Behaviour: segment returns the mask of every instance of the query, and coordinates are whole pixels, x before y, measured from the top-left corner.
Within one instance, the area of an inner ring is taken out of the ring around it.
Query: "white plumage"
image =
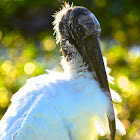
[[[111,114],[108,116],[111,120],[111,117],[112,110],[110,106],[110,101],[105,92],[101,89],[99,84],[93,77],[93,73],[89,72],[82,58],[78,52],[74,59],[68,62],[67,62],[65,56],[62,60],[62,65],[64,69],[65,73],[48,72],[50,73],[31,78],[27,82],[11,99],[12,102],[10,106],[4,116],[0,122],[0,140],[92,140],[96,139],[98,135],[104,135],[109,132],[109,128],[108,123],[107,114]],[[123,135],[126,131],[120,121],[116,118],[119,130]],[[72,45],[67,41],[67,45],[72,51],[76,51]],[[120,101],[120,97],[115,93],[118,97],[113,99]]]
[[[2,119],[0,123],[0,135],[1,140],[29,140],[33,139],[36,140],[71,140],[94,140],[97,136],[97,130],[99,134],[104,134],[109,131],[106,114],[107,111],[110,111],[109,104],[109,100],[101,90],[97,82],[93,79],[91,74],[87,72],[83,73],[79,73],[73,77],[66,73],[57,73],[51,72],[50,74],[46,74],[36,77],[29,79],[25,85],[12,97],[12,103],[8,110]],[[124,133],[125,130],[120,130]],[[96,121],[96,124],[93,123]]]

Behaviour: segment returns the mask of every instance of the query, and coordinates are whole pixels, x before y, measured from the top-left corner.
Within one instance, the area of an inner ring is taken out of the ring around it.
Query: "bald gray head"
[[[92,12],[91,12],[86,8],[78,6],[75,6],[71,7],[67,4],[66,4],[61,11],[57,12],[55,16],[54,27],[54,28],[56,35],[57,43],[59,42],[61,43],[62,51],[63,55],[67,58],[68,62],[73,56],[74,58],[74,53],[77,53],[75,52],[71,52],[69,48],[67,47],[66,42],[67,41],[73,45],[75,46],[75,48],[79,51],[83,49],[81,48],[91,35],[92,36],[98,35],[98,37],[99,37],[101,30],[100,25],[97,19]],[[90,50],[91,49],[87,50],[90,51]],[[87,64],[88,66],[88,63]]]
[[[100,34],[101,31],[99,22],[98,21],[92,12],[91,12],[87,9],[83,7],[72,7],[64,14],[60,22],[59,23],[59,31],[61,35],[61,39],[64,40],[68,39],[71,43],[75,43],[73,42],[78,41],[87,37],[94,34]]]

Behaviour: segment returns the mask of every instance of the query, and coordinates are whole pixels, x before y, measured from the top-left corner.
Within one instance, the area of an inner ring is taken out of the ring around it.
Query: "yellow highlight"
[[[132,96],[130,99],[129,104],[132,106],[130,107],[135,107],[139,105],[139,97],[137,96]]]
[[[14,66],[13,66],[9,74],[11,76],[9,77],[15,78],[17,73],[17,68]]]
[[[24,66],[24,70],[26,74],[32,74],[35,70],[35,65],[32,63],[28,63]]]
[[[121,30],[116,31],[113,35],[114,37],[114,38],[121,42],[125,42],[126,41],[126,37],[125,33]]]
[[[6,84],[9,85],[13,85],[13,82],[16,81],[17,68],[14,66],[13,66],[9,73],[6,75],[5,80]]]
[[[43,41],[43,45],[45,50],[47,51],[51,51],[54,50],[56,45],[55,44],[55,40],[51,37],[46,37]]]
[[[8,36],[5,36],[2,40],[3,45],[7,47],[11,45],[13,40],[12,41],[12,37]]]
[[[8,74],[12,68],[12,66],[13,66],[11,61],[9,60],[5,60],[2,65],[1,68],[3,74]]]
[[[127,119],[123,119],[125,120],[122,120],[122,122],[126,130],[130,127],[130,123]]]
[[[139,33],[139,28],[137,27],[133,27],[129,29],[128,32],[129,37],[130,41],[135,41],[136,39],[137,37],[138,39]]]
[[[117,82],[120,88],[127,90],[130,84],[128,78],[124,76],[121,76],[118,80]]]
[[[4,107],[3,108],[7,106],[9,101],[8,96],[8,92],[6,88],[2,87],[0,89],[0,107]]]
[[[127,98],[132,94],[135,93],[136,88],[134,84],[135,83],[130,82],[127,77],[123,76],[122,76],[118,78],[117,82],[119,87],[124,91],[123,94],[124,97]]]
[[[138,21],[139,17],[138,15],[135,14],[137,13],[131,12],[129,13],[125,16],[126,23],[130,25],[134,25],[133,24]]]
[[[94,0],[94,1],[96,5],[96,6],[101,7],[107,6],[106,5],[106,0]]]
[[[0,41],[2,38],[2,31],[0,31]]]
[[[114,106],[117,108],[117,112],[120,113],[121,113],[122,109],[121,105],[117,104]]]
[[[23,37],[20,35],[16,35],[14,38],[14,45],[18,47],[22,45],[24,41]]]

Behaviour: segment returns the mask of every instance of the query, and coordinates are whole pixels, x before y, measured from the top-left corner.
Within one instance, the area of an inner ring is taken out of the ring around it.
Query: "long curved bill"
[[[106,90],[108,94],[107,95],[110,100],[112,108],[112,118],[114,119],[110,119],[108,116],[110,130],[111,134],[111,140],[114,140],[115,138],[116,128],[115,121],[115,117],[113,105],[111,96],[109,86],[106,72],[103,60],[103,58],[100,45],[98,34],[95,34],[88,37],[83,41],[81,45],[84,48],[82,48],[79,50],[78,50],[81,55],[86,63],[89,64],[89,71],[94,71],[96,75],[96,79],[99,83],[102,89]]]

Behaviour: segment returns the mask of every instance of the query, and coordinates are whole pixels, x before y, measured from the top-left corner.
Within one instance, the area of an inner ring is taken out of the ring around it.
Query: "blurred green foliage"
[[[20,87],[24,85],[27,79],[40,74],[45,73],[45,69],[49,69],[57,71],[63,71],[59,63],[61,54],[59,52],[60,46],[55,44],[51,22],[54,20],[51,16],[56,10],[60,8],[62,4],[62,0],[41,0],[37,1],[31,0],[1,0],[0,5],[0,118],[2,117],[9,105],[12,96]],[[140,139],[140,104],[139,106],[140,98],[140,29],[140,1],[124,0],[120,1],[102,0],[82,0],[80,1],[76,0],[70,1],[70,3],[74,2],[74,5],[80,5],[86,7],[94,13],[99,20],[102,28],[101,39],[101,43],[104,56],[107,58],[108,66],[112,69],[111,76],[113,75],[115,84],[110,86],[122,96],[123,103],[115,105],[118,111],[118,115],[125,127],[127,132],[125,136],[121,137],[117,137],[117,139],[127,140],[131,139],[136,140]]]

